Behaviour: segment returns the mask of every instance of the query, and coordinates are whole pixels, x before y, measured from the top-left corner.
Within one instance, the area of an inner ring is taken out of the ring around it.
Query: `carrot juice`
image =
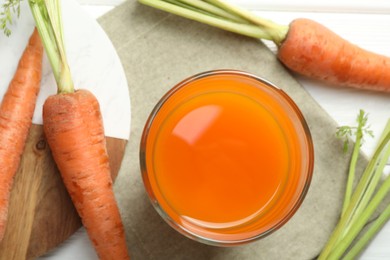
[[[215,245],[232,245],[241,244],[262,237],[278,228],[288,220],[298,208],[306,193],[310,183],[313,165],[313,152],[310,134],[303,117],[298,108],[286,94],[266,81],[244,72],[227,70],[202,73],[180,83],[164,96],[155,108],[146,124],[141,143],[141,165],[144,183],[153,204],[166,221],[178,231],[189,237],[202,242]]]

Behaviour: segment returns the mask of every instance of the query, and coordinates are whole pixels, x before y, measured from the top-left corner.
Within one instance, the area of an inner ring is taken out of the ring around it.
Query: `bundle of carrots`
[[[259,17],[250,12],[232,5],[221,0],[138,0],[142,3],[178,15],[236,33],[255,38],[273,41],[278,47],[277,57],[286,67],[299,74],[335,85],[352,87],[369,90],[390,92],[390,58],[370,52],[348,42],[333,32],[317,22],[307,19],[295,19],[287,27]]]
[[[1,185],[0,194],[0,242],[3,240],[8,217],[8,211],[11,189],[13,185],[14,177],[18,169],[20,161],[31,124],[37,97],[40,87],[42,68],[43,47],[40,38],[35,28],[23,53],[13,78],[10,83],[1,103],[0,110],[0,181]]]
[[[5,192],[0,192],[0,238],[3,233],[5,225],[6,206],[13,177],[17,169],[31,121],[41,77],[41,65],[43,49],[41,39],[51,66],[58,89],[58,93],[48,98],[45,102],[43,108],[43,129],[54,159],[58,167],[66,187],[88,233],[90,239],[100,259],[130,259],[124,229],[119,210],[114,195],[101,113],[98,100],[91,92],[83,89],[75,90],[67,60],[63,38],[63,31],[60,0],[29,0],[28,2],[38,29],[34,33],[24,55],[21,60],[19,67],[0,108],[0,145],[6,145],[0,147],[0,164],[10,166],[0,169],[0,183],[5,186]],[[9,9],[14,7],[21,0],[7,1]]]

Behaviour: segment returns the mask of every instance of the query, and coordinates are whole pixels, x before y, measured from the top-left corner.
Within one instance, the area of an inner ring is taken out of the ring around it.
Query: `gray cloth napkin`
[[[330,117],[285,69],[276,58],[261,42],[217,29],[163,12],[140,4],[133,0],[129,0],[97,20],[108,35],[116,49],[124,67],[128,81],[132,105],[132,126],[130,139],[115,188],[124,223],[129,246],[133,259],[312,259],[316,257],[326,242],[339,217],[346,179],[349,157],[343,154],[341,141],[335,138],[336,124]],[[222,248],[206,245],[190,240],[169,227],[153,208],[144,189],[139,166],[139,144],[143,128],[149,114],[162,95],[177,83],[194,74],[208,70],[229,68],[243,70],[260,76],[272,82],[284,90],[298,105],[306,118],[314,141],[315,155],[315,167],[311,186],[302,206],[288,223],[272,234],[265,238],[246,245],[232,248]],[[358,168],[362,170],[366,162],[363,158]]]

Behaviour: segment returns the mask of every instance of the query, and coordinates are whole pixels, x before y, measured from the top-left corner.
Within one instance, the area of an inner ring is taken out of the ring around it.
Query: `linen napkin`
[[[328,115],[278,61],[273,53],[259,41],[227,32],[142,5],[133,0],[128,0],[98,20],[115,47],[123,65],[128,82],[132,106],[132,129],[121,170],[116,182],[115,188],[125,227],[132,259],[312,259],[317,256],[329,237],[338,220],[341,208],[349,159],[349,155],[342,154],[342,142],[335,137],[336,123]],[[246,245],[230,248],[223,248],[205,245],[187,238],[171,228],[158,214],[151,205],[144,188],[139,167],[139,148],[142,131],[147,118],[155,105],[166,92],[177,83],[186,78],[197,73],[214,69],[234,69],[243,70],[265,78],[285,91],[299,106],[309,126],[313,138],[315,153],[315,164],[313,177],[309,191],[302,205],[290,221],[281,228],[265,238]],[[357,168],[361,171],[366,163],[364,157]]]

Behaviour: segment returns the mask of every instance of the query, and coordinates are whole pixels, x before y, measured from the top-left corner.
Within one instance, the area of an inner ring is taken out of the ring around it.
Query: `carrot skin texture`
[[[378,91],[390,92],[390,58],[385,56],[370,52],[350,43],[319,23],[308,19],[297,19],[292,21],[286,38],[282,43],[278,51],[278,58],[288,68],[302,75],[330,83],[334,85],[345,86]]]
[[[0,242],[3,239],[7,221],[10,194],[13,184],[14,177],[19,167],[20,161],[31,124],[37,97],[40,87],[42,68],[43,46],[35,28],[20,59],[14,76],[10,83],[1,103],[0,108],[0,181],[1,186],[0,191]]]
[[[59,94],[48,97],[43,107],[43,124],[45,136],[52,151],[53,157],[58,167],[65,185],[79,214],[100,259],[129,259],[126,243],[124,229],[114,195],[103,125],[98,101],[91,92],[84,90],[79,90],[73,93]]]

